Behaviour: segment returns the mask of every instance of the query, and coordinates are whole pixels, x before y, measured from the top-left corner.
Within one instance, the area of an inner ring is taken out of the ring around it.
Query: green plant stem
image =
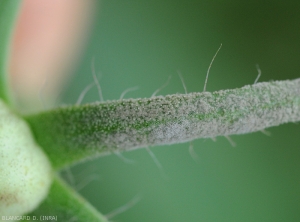
[[[31,221],[43,220],[42,216],[54,216],[57,218],[52,220],[44,218],[45,221],[65,221],[88,222],[107,222],[107,219],[103,216],[92,206],[57,176],[56,176],[51,187],[48,197],[44,201],[37,209],[28,215]],[[23,222],[28,221],[27,219]]]
[[[183,142],[199,138],[205,138],[235,134],[242,134],[262,130],[269,127],[289,122],[296,122],[300,120],[300,79],[260,83],[250,86],[245,86],[239,89],[225,90],[214,92],[207,92],[161,96],[145,99],[130,99],[104,102],[78,106],[67,106],[25,117],[32,129],[38,143],[44,148],[55,168],[59,168],[77,162],[86,158],[116,151],[122,151],[142,147]]]

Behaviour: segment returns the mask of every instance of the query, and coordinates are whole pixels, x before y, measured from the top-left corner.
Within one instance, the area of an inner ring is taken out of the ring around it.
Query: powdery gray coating
[[[109,128],[117,123],[119,128],[111,133],[99,132],[98,136],[100,141],[109,147],[117,147],[122,149],[161,144],[169,144],[187,141],[199,138],[215,137],[221,135],[242,134],[256,131],[288,122],[295,122],[300,120],[300,79],[294,81],[290,81],[267,83],[260,83],[253,86],[246,86],[238,90],[227,90],[215,92],[193,93],[186,95],[171,95],[164,97],[161,96],[150,99],[132,100],[127,100],[122,103],[114,103],[115,111],[107,113],[103,113],[101,109],[92,112],[87,115],[94,117],[94,124],[104,125]],[[140,124],[145,124],[151,122],[149,126],[136,129]],[[92,138],[87,138],[89,142]]]
[[[40,130],[53,141],[58,142],[57,146],[70,151],[78,149],[88,150],[92,153],[99,153],[104,151],[123,150],[162,144],[169,144],[183,142],[199,138],[205,138],[235,134],[242,134],[262,130],[269,127],[289,122],[296,122],[300,120],[300,79],[289,81],[279,81],[264,83],[260,83],[250,86],[245,86],[239,89],[210,92],[169,95],[165,97],[161,96],[145,99],[131,99],[115,101],[109,101],[81,106],[65,107],[41,115],[35,123],[34,118],[29,118],[29,122],[37,135]],[[59,139],[55,138],[58,134],[61,135]]]

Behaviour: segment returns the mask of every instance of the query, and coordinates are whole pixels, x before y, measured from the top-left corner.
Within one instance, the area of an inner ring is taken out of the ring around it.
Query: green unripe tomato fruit
[[[35,142],[28,126],[25,121],[24,121],[10,111],[5,105],[1,99],[0,102],[0,216],[19,216],[27,213],[36,208],[47,195],[52,181],[52,169],[48,159],[41,149]]]

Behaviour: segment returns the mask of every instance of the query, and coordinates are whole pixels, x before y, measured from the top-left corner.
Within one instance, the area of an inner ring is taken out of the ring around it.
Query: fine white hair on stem
[[[228,140],[232,147],[236,147],[236,143],[232,140],[230,136],[228,136],[228,135],[224,137]]]
[[[65,169],[66,175],[68,181],[72,187],[75,187],[75,180],[71,170],[70,167],[66,167]]]
[[[211,140],[214,142],[216,142],[216,137],[211,137]]]
[[[162,166],[158,159],[157,159],[155,155],[151,150],[149,147],[145,147],[146,150],[152,158],[159,169],[162,169]]]
[[[100,84],[96,75],[95,66],[95,57],[93,57],[92,60],[91,66],[93,78],[97,87],[99,95],[99,98],[102,103],[104,100]]]
[[[261,75],[261,69],[260,69],[258,64],[256,64],[256,68],[258,72],[258,75],[254,82],[255,85],[258,81]]]
[[[100,179],[99,175],[95,174],[91,174],[93,175],[90,175],[83,179],[80,183],[76,184],[75,189],[76,191],[80,191],[81,190],[85,187],[92,182]]]
[[[165,173],[161,164],[155,155],[147,145],[145,148],[146,150],[149,154],[160,171],[163,178],[167,179],[167,177]]]
[[[169,76],[168,79],[164,85],[163,85],[154,92],[151,96],[152,97],[156,96],[156,94],[168,85],[171,78],[171,76]]]
[[[136,86],[134,87],[129,88],[122,92],[121,97],[120,95],[120,100],[122,100],[127,93],[131,91],[134,91],[140,88],[137,86]]]
[[[204,93],[206,91],[206,87],[207,83],[210,70],[213,63],[216,57],[222,46],[222,42],[221,44],[217,51],[213,57],[207,71],[206,76],[205,82],[203,90]]]
[[[100,178],[100,176],[96,173],[92,173],[97,169],[95,166],[92,166],[85,168],[79,172],[77,172],[74,176],[71,170],[71,168],[67,167],[65,170],[67,179],[73,188],[77,191],[79,191],[85,187],[93,181],[101,179]],[[81,182],[78,182],[79,181]]]
[[[271,136],[271,132],[268,131],[264,129],[260,131],[262,132],[262,133],[267,136]]]
[[[191,141],[189,144],[189,152],[194,161],[198,161],[199,160],[199,156],[197,154],[194,149],[194,147]]]
[[[75,178],[72,172],[70,167],[66,167],[63,172],[66,178],[66,179],[71,186],[72,187],[77,191],[79,191],[89,184],[90,183],[95,180],[99,180],[99,175],[96,174],[96,173],[87,176],[88,172],[82,172],[82,174],[80,180],[81,182],[78,183],[78,177],[80,176],[76,175],[77,180],[76,178],[76,181]]]
[[[85,87],[85,88],[81,93],[76,103],[76,105],[80,105],[86,94],[95,84],[95,82],[92,83]]]
[[[129,164],[133,164],[136,162],[132,160],[125,157],[124,158],[124,154],[123,156],[119,151],[116,151],[112,152],[124,162]]]
[[[94,165],[91,166],[83,168],[85,169],[80,170],[80,172],[77,172],[75,176],[77,181],[81,181],[85,180],[86,176],[89,175],[94,174],[92,175],[97,174],[97,167]]]
[[[183,86],[185,93],[186,94],[188,94],[186,86],[182,75],[181,74],[181,73],[178,69],[177,72]]]
[[[105,215],[106,218],[109,219],[110,219],[128,210],[138,203],[142,198],[141,194],[138,194],[127,203],[124,205],[120,207]]]

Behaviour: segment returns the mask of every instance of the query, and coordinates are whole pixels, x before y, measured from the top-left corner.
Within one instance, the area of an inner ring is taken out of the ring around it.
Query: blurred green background
[[[206,91],[236,88],[253,83],[257,75],[255,64],[259,64],[262,74],[260,81],[281,80],[299,78],[300,62],[300,1],[294,1],[170,1],[147,0],[132,1],[103,0],[98,5],[96,20],[90,40],[77,72],[71,81],[62,98],[63,103],[74,104],[84,88],[92,82],[91,61],[95,57],[96,68],[105,100],[118,99],[123,91],[130,87],[139,86],[138,90],[126,94],[126,98],[150,97],[153,92],[164,84],[171,75],[170,83],[159,94],[185,93],[177,73],[178,69],[182,74],[189,93],[202,91],[206,73],[213,56],[222,42],[223,46],[212,66]],[[147,151],[144,149],[123,153],[123,156],[133,161],[133,164],[125,162],[116,155],[105,156],[87,163],[78,165],[71,169],[75,179],[74,186],[80,189],[80,193],[90,201],[101,213],[106,214],[125,204],[137,195],[141,195],[141,200],[127,211],[112,218],[113,221],[132,222],[170,222],[195,221],[214,222],[233,221],[253,222],[300,221],[300,132],[298,124],[288,124],[268,129],[272,136],[267,136],[260,132],[245,135],[231,136],[238,146],[234,147],[223,137],[218,137],[216,143],[209,139],[201,139],[193,141],[194,151],[199,156],[196,162],[189,153],[189,143],[151,148],[160,162],[163,168],[159,169]],[[94,87],[85,97],[84,104],[99,100],[97,89]]]

